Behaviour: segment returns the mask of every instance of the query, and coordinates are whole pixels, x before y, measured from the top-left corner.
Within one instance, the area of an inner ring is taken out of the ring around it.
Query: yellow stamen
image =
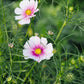
[[[39,48],[38,47],[35,51],[36,54],[41,54],[41,49]]]
[[[27,14],[25,15],[31,15],[31,10],[29,9],[28,10],[27,9],[25,13]]]

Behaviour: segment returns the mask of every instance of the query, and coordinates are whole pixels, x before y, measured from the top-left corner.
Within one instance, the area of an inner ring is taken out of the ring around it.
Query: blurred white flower
[[[19,22],[18,23],[22,25],[27,24],[31,23],[30,22],[30,18],[34,17],[35,16],[34,13],[35,13],[40,10],[38,8],[37,10],[38,2],[37,0],[36,1],[32,0],[24,0],[22,1],[21,1],[19,5],[20,5],[20,8],[17,7],[15,10],[15,13],[19,15],[20,16],[15,16],[15,20],[19,20]]]
[[[39,34],[37,33],[35,33],[35,36],[39,36]]]
[[[34,61],[40,62],[45,59],[48,60],[53,56],[53,48],[52,43],[47,44],[47,39],[43,37],[41,39],[37,36],[33,36],[25,43],[23,51],[24,59],[30,59],[28,58],[32,59],[36,60]]]
[[[51,31],[48,31],[49,36],[50,35],[52,35],[55,34]]]

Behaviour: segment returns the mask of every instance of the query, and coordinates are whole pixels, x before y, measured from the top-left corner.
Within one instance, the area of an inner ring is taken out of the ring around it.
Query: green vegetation
[[[82,0],[38,0],[39,2],[39,6],[38,7],[40,11],[37,14],[36,12],[36,17],[32,18],[31,20],[31,24],[25,25],[19,25],[17,20],[16,22],[14,17],[15,15],[14,11],[17,6],[19,6],[19,2],[22,0],[0,0],[0,84],[84,84],[84,1]],[[42,36],[47,38],[49,42],[53,43],[54,50],[53,53],[54,53],[53,57],[49,60],[44,60],[39,63],[35,62],[34,60],[30,59],[25,60],[23,54],[24,43],[33,35],[35,35],[35,33],[38,33],[40,38]],[[53,35],[49,35],[48,31],[52,31],[53,33]],[[14,45],[10,47],[8,45],[11,43]]]

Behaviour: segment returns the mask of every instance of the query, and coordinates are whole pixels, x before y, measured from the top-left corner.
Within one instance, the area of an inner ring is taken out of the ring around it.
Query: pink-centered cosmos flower
[[[24,59],[33,59],[38,62],[39,62],[45,59],[48,60],[53,56],[53,48],[52,43],[47,44],[47,39],[43,37],[41,39],[37,36],[33,36],[25,43],[23,51]]]
[[[15,13],[19,15],[17,16],[15,16],[15,20],[19,20],[19,22],[18,23],[22,25],[25,24],[29,24],[30,22],[30,18],[34,17],[35,16],[34,13],[35,13],[40,10],[37,8],[38,4],[38,1],[36,0],[37,1],[31,0],[24,0],[22,1],[21,1],[19,5],[20,5],[20,8],[17,7],[15,10]]]

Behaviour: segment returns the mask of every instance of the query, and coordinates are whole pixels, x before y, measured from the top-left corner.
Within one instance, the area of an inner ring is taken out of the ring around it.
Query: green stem
[[[24,79],[24,82],[21,84],[25,84],[24,83],[30,74],[36,65],[37,63],[36,61],[30,70],[26,75]]]
[[[27,37],[29,32],[30,31],[28,31],[30,27],[31,29],[31,22],[29,26],[27,29],[27,31],[25,37]]]
[[[56,42],[61,34],[62,31],[66,24],[66,20],[64,20],[64,22],[59,32],[58,33],[57,38],[56,36],[55,42]]]
[[[61,34],[62,31],[66,24],[66,22],[68,14],[68,8],[69,0],[67,0],[66,13],[66,17],[62,26],[58,33],[58,34],[54,42],[54,44],[55,44]]]

